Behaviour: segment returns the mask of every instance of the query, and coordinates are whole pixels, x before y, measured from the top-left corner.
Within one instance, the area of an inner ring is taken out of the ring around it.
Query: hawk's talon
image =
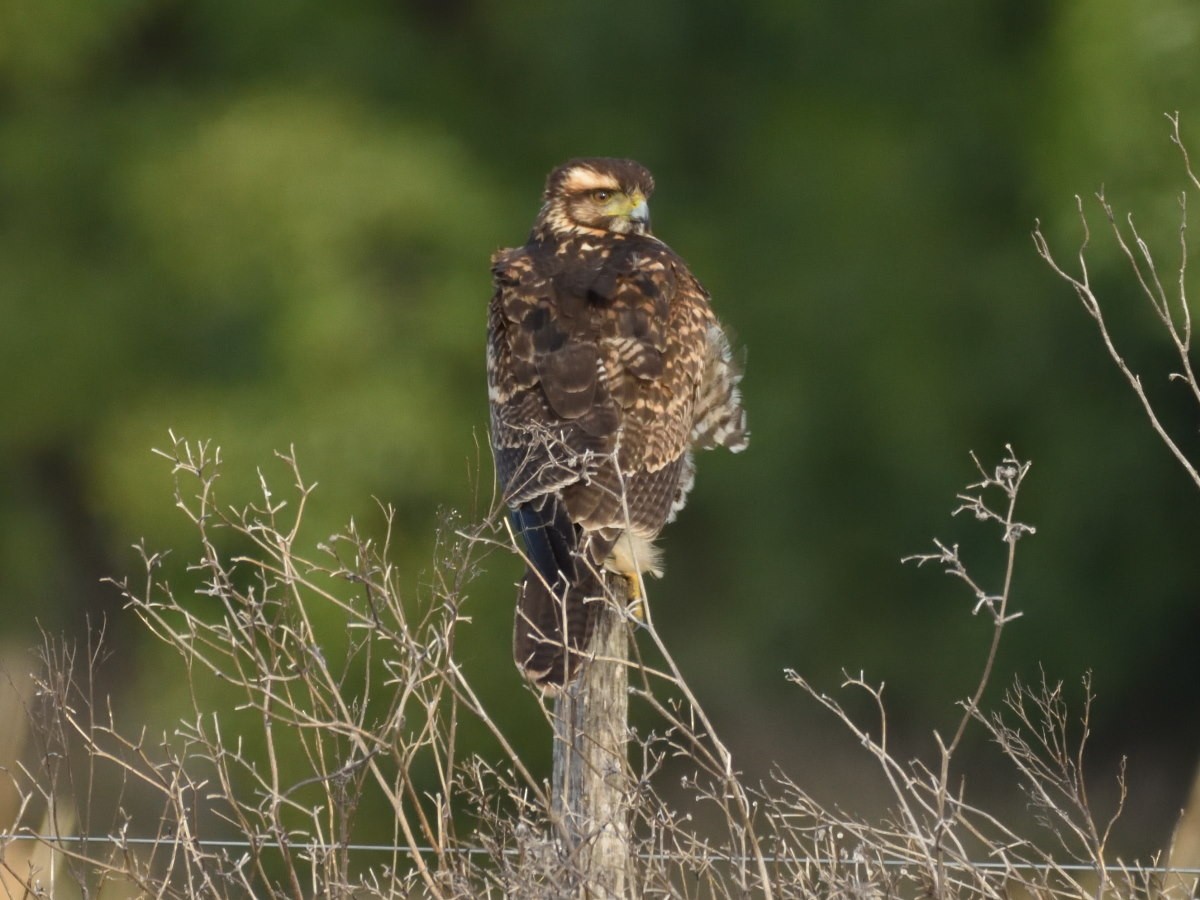
[[[628,600],[625,607],[627,615],[640,624],[645,625],[647,620],[646,601],[641,580],[636,573],[624,576],[628,587]]]
[[[629,616],[639,624],[643,625],[647,624],[646,606],[644,598],[638,598],[631,601],[626,607],[626,611]]]

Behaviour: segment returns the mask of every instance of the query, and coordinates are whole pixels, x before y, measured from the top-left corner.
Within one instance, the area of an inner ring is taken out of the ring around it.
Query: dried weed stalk
[[[198,536],[188,590],[163,579],[163,556],[140,544],[144,575],[118,583],[129,608],[178,659],[158,677],[186,686],[187,706],[164,733],[124,725],[92,687],[104,644],[77,651],[46,638],[33,694],[20,701],[31,726],[24,757],[2,769],[15,801],[0,829],[0,897],[327,897],[596,897],[580,859],[579,824],[562,822],[546,778],[530,770],[479,696],[455,650],[468,586],[485,552],[516,549],[498,513],[469,526],[450,515],[439,530],[431,590],[417,598],[403,598],[389,549],[393,510],[382,507],[382,538],[365,535],[354,524],[312,548],[300,534],[312,490],[291,453],[280,456],[291,483],[281,498],[261,475],[258,501],[239,509],[218,502],[219,450],[173,438],[164,455],[176,474],[176,501]],[[631,733],[628,757],[610,761],[625,797],[630,848],[623,888],[633,897],[1043,898],[1196,896],[1195,875],[1172,876],[1113,859],[1109,838],[1124,801],[1124,772],[1117,773],[1121,799],[1112,810],[1096,811],[1083,776],[1092,697],[1087,679],[1082,712],[1069,711],[1060,682],[1015,683],[997,712],[983,708],[1003,633],[1018,616],[1011,592],[1017,547],[1034,529],[1017,518],[1017,498],[1030,466],[1010,449],[997,466],[974,460],[980,477],[959,495],[957,508],[998,532],[1005,560],[998,585],[981,584],[953,546],[936,540],[932,551],[908,560],[938,567],[968,588],[972,612],[990,619],[991,637],[978,678],[948,739],[934,731],[930,760],[901,759],[890,740],[883,684],[847,673],[843,688],[867,693],[877,713],[869,725],[857,720],[834,698],[789,669],[786,676],[851,731],[891,787],[891,812],[875,822],[814,801],[800,780],[778,771],[766,785],[746,781],[656,629],[650,609],[641,623],[619,607],[620,622],[653,650],[653,666],[635,650],[629,695],[652,713],[652,728]],[[972,802],[958,756],[965,732],[974,725],[998,746],[1037,815],[1035,825],[1010,823]],[[1181,260],[1177,293],[1168,296],[1131,218],[1123,230],[1102,195],[1100,206],[1178,355],[1180,378],[1200,402],[1190,358],[1191,326]],[[1039,229],[1034,237],[1042,257],[1074,288],[1160,437],[1200,486],[1200,472],[1170,436],[1110,335],[1080,252],[1078,277],[1056,264]],[[490,733],[493,751],[463,745],[466,723]],[[666,771],[683,765],[683,794],[662,791]],[[551,703],[531,690],[550,720]]]
[[[183,597],[158,577],[164,557],[144,550],[145,579],[120,584],[131,609],[179,659],[170,676],[188,686],[189,708],[166,734],[122,729],[110,707],[91,692],[100,649],[78,654],[46,640],[35,699],[27,704],[36,737],[27,763],[7,770],[22,800],[9,837],[0,839],[9,896],[301,897],[595,897],[578,862],[579,845],[557,818],[546,781],[527,768],[472,686],[453,650],[466,588],[482,552],[507,539],[494,521],[467,529],[451,521],[441,530],[433,596],[418,604],[403,602],[388,555],[388,533],[378,543],[352,526],[304,555],[296,548],[302,515],[312,491],[290,454],[282,459],[294,482],[281,500],[262,478],[260,501],[237,512],[219,506],[215,493],[220,455],[206,445],[176,441],[168,454],[179,480],[178,501],[199,535],[195,590]],[[1015,686],[1001,714],[980,708],[1003,629],[1016,618],[1009,591],[1018,539],[1034,530],[1014,517],[1018,492],[1030,466],[1010,451],[961,495],[959,508],[999,530],[1008,560],[1002,584],[993,592],[973,580],[956,548],[937,541],[934,552],[911,559],[936,564],[968,586],[975,612],[987,612],[994,633],[980,678],[949,741],[935,733],[935,762],[902,761],[889,744],[883,689],[858,674],[845,685],[869,692],[879,720],[868,728],[793,671],[787,676],[850,728],[892,786],[893,812],[881,821],[866,822],[815,802],[800,782],[779,772],[769,784],[747,784],[648,618],[643,630],[663,663],[636,662],[630,697],[654,712],[661,726],[632,736],[630,757],[614,761],[625,779],[631,851],[624,883],[630,897],[1002,897],[1149,896],[1163,884],[1108,860],[1107,839],[1119,809],[1099,821],[1093,815],[1082,777],[1088,698],[1081,738],[1073,743],[1060,685]],[[964,731],[973,721],[993,736],[1040,814],[1042,834],[1025,834],[971,803],[952,764]],[[468,718],[489,730],[499,751],[486,755],[461,745],[460,727]],[[685,762],[684,800],[661,794],[663,768]],[[34,835],[46,854],[20,864],[19,837]],[[1180,882],[1171,896],[1188,896]]]
[[[1178,261],[1173,284],[1167,288],[1148,244],[1138,232],[1132,213],[1119,220],[1102,189],[1095,196],[1121,253],[1126,260],[1139,288],[1169,338],[1178,369],[1167,374],[1168,380],[1182,384],[1200,411],[1200,384],[1191,360],[1192,319],[1186,284],[1188,248],[1187,237],[1187,189],[1178,196],[1180,213]],[[1077,195],[1075,199],[1083,231],[1083,239],[1077,254],[1078,274],[1073,274],[1057,261],[1038,223],[1033,234],[1036,251],[1056,274],[1073,288],[1085,310],[1094,321],[1110,358],[1135,393],[1152,428],[1199,488],[1200,466],[1186,454],[1164,424],[1156,407],[1144,388],[1141,376],[1133,371],[1111,332],[1099,299],[1094,291],[1087,262],[1091,233],[1082,199]],[[1180,151],[1187,183],[1191,188],[1200,190],[1200,180],[1194,170],[1180,132],[1180,116],[1176,113],[1167,117],[1172,126],[1171,139]]]

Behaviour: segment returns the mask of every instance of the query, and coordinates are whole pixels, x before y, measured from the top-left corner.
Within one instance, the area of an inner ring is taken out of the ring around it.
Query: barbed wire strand
[[[407,855],[414,851],[423,855],[447,854],[464,856],[491,855],[494,851],[481,847],[457,847],[440,850],[426,846],[411,848],[385,844],[356,843],[342,844],[316,844],[297,842],[289,846],[289,850],[316,852],[331,852],[336,850]],[[22,833],[0,833],[0,847],[9,842],[20,841],[34,841],[48,844],[97,843],[125,846],[145,846],[173,842],[171,837],[118,837],[110,835],[84,835],[62,836]],[[1082,863],[1003,862],[992,860],[947,864],[962,869],[1044,871],[1057,870],[1079,872],[1096,870],[1094,865]],[[199,839],[186,842],[203,849],[283,849],[277,841],[254,842],[245,839]],[[1109,871],[1127,871],[1133,873],[1164,875],[1200,875],[1200,866],[1118,866],[1107,866]],[[861,859],[804,858],[767,855],[763,859],[771,864],[788,862],[822,865],[863,863]],[[744,863],[748,857],[709,854],[703,857],[706,862]],[[906,860],[872,860],[886,867],[900,868],[913,864]],[[640,859],[659,861],[675,858],[668,853],[637,854]],[[507,855],[517,855],[520,851],[514,848],[506,848],[500,851]]]

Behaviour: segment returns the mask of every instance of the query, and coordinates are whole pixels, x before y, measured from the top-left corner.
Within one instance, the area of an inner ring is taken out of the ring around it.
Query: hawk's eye
[[[592,192],[592,196],[595,201],[602,203],[606,202],[613,196],[613,191],[606,189],[597,189]]]

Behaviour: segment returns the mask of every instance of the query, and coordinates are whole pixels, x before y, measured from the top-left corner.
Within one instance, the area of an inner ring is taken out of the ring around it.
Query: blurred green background
[[[894,740],[928,755],[931,728],[949,729],[982,664],[990,626],[951,579],[898,562],[942,536],[997,585],[1004,547],[987,528],[948,517],[957,491],[976,475],[967,452],[996,463],[1007,441],[1034,464],[1021,502],[1038,535],[1021,543],[1014,604],[1026,614],[1009,628],[990,704],[1015,672],[1068,680],[1095,671],[1094,776],[1107,785],[1120,754],[1129,754],[1131,800],[1121,841],[1138,854],[1166,840],[1197,760],[1200,494],[1156,439],[1071,291],[1037,259],[1029,235],[1036,217],[1063,258],[1072,259],[1081,234],[1072,197],[1104,187],[1120,213],[1133,209],[1174,281],[1182,167],[1163,112],[1181,110],[1184,135],[1200,158],[1200,7],[1184,0],[840,2],[483,2],[479,0],[352,0],[343,4],[160,0],[0,3],[0,371],[5,388],[0,447],[0,628],[30,645],[36,624],[74,634],[105,615],[117,656],[108,685],[145,718],[170,720],[162,657],[100,577],[139,571],[133,541],[192,553],[190,528],[173,506],[169,467],[151,454],[171,430],[222,445],[226,501],[250,500],[258,466],[286,483],[270,453],[294,444],[306,476],[321,483],[312,507],[313,543],[351,518],[380,528],[374,496],[398,507],[396,552],[414,596],[422,592],[440,509],[480,516],[492,493],[482,352],[491,252],[524,241],[547,170],[574,155],[634,156],[656,173],[655,230],[690,262],[747,355],[745,394],[754,439],[746,455],[705,454],[690,506],[664,539],[669,576],[651,588],[657,623],[746,771],[761,777],[775,760],[818,795],[869,814],[881,796],[841,730],[782,680],[785,666],[832,690],[843,668],[888,682]],[[469,597],[463,662],[523,746],[544,761],[546,728],[508,657],[517,560],[493,553]],[[1092,209],[1094,277],[1121,340],[1195,460],[1197,410],[1167,380],[1169,348]],[[998,769],[969,783],[1017,802],[1011,777]]]

